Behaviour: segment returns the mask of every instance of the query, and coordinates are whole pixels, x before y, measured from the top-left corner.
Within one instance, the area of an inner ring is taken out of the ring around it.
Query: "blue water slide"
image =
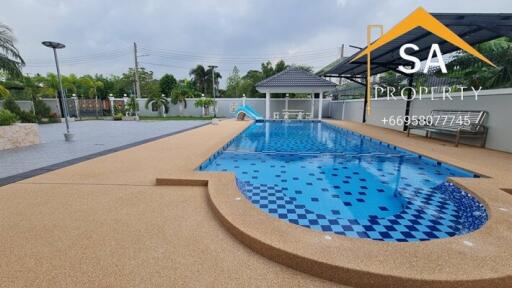
[[[248,117],[254,120],[263,120],[263,117],[251,107],[247,105],[238,107],[235,112],[238,119],[239,114],[242,113],[243,113]]]

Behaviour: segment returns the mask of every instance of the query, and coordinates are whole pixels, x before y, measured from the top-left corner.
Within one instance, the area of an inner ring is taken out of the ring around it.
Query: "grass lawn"
[[[140,120],[210,120],[214,117],[212,116],[199,117],[197,116],[173,116],[169,115],[165,117],[157,116],[140,116]]]

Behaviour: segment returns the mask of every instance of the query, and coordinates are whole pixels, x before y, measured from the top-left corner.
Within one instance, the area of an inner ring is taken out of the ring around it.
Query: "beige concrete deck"
[[[491,214],[489,222],[477,232],[453,238],[417,243],[393,244],[333,235],[332,240],[326,241],[322,233],[283,222],[257,209],[239,194],[232,173],[198,173],[193,169],[246,127],[250,122],[224,121],[218,126],[207,126],[55,171],[0,188],[0,286],[61,286],[184,286],[244,287],[248,286],[321,287],[335,284],[285,267],[264,258],[244,246],[241,242],[269,259],[324,278],[361,287],[473,287],[510,287],[512,283],[512,266],[510,262],[512,251],[512,197],[499,188],[511,188],[512,155],[504,153],[463,146],[455,148],[450,145],[417,137],[407,138],[401,133],[366,125],[338,122],[333,123],[490,177],[486,179],[454,179],[458,184],[467,188],[485,202]],[[157,176],[162,183],[187,184],[191,179],[202,180],[192,184],[204,186],[154,186]],[[465,245],[463,241],[470,241],[472,246]]]
[[[252,251],[234,238],[218,221],[208,204],[206,187],[186,187],[154,186],[155,175],[164,174],[181,165],[191,169],[190,159],[196,149],[214,150],[224,139],[228,139],[249,123],[228,122],[218,126],[208,126],[82,163],[0,188],[0,287],[329,287],[338,286],[334,283],[302,273],[269,260]]]

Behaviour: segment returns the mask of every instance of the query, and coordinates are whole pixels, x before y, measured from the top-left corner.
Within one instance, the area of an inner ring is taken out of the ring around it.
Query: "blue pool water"
[[[288,222],[313,229],[347,236],[385,241],[410,242],[443,238],[468,233],[481,227],[487,220],[486,210],[475,198],[447,181],[447,177],[477,177],[471,173],[427,158],[359,134],[321,122],[311,121],[268,121],[254,123],[198,168],[205,171],[230,171],[235,173],[240,190],[253,204],[270,214]]]

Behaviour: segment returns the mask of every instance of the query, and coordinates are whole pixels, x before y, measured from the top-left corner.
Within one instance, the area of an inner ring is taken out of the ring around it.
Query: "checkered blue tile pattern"
[[[446,181],[448,176],[471,177],[470,173],[396,148],[392,146],[360,137],[359,146],[353,144],[355,139],[343,141],[336,138],[357,138],[357,134],[346,132],[318,123],[299,123],[288,125],[274,123],[261,130],[250,127],[200,167],[202,171],[235,171],[240,190],[254,205],[274,216],[291,223],[312,229],[346,236],[384,241],[401,242],[423,241],[460,235],[476,230],[486,222],[488,216],[484,207],[473,197]],[[291,153],[285,150],[298,150],[302,146],[314,150],[300,153],[295,151]],[[265,135],[269,139],[283,143],[274,145],[265,140]],[[303,132],[315,127],[316,132]],[[343,133],[340,137],[331,133]],[[283,134],[278,137],[272,133]],[[279,151],[268,152],[267,149]]]

